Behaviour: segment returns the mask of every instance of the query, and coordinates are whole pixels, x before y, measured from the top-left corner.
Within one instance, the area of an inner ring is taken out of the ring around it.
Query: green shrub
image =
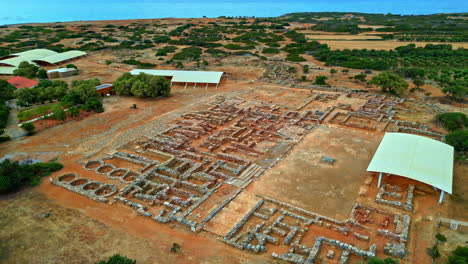
[[[5,80],[0,79],[0,102],[6,101],[14,98],[14,94],[17,89],[12,85]]]
[[[37,71],[37,77],[40,79],[46,79],[48,78],[47,73],[47,71],[45,69],[41,68]]]
[[[154,55],[157,56],[165,56],[169,53],[175,52],[177,49],[177,47],[173,46],[166,46],[158,50],[156,54]]]
[[[172,247],[170,248],[171,252],[175,253],[179,253],[181,249],[180,245],[177,243],[173,243]]]
[[[47,163],[36,163],[29,165],[28,164],[28,169],[32,170],[34,172],[35,176],[43,177],[49,175],[54,172],[62,169],[63,167],[63,165],[59,163],[55,162],[51,162]]]
[[[436,245],[435,245],[431,248],[427,248],[427,253],[432,259],[436,259],[436,258],[440,257],[440,253]]]
[[[319,85],[327,85],[326,81],[328,78],[327,76],[323,76],[319,75],[320,76],[316,76],[314,84]]]
[[[451,256],[449,256],[447,264],[464,264],[468,263],[468,247],[459,246],[453,251]]]
[[[449,113],[445,113],[439,114],[435,118],[441,123],[443,127],[449,131],[453,131],[458,129],[462,129],[468,127],[468,118],[465,113],[457,112],[453,112]]]
[[[136,260],[133,260],[121,255],[118,254],[111,256],[109,259],[98,262],[95,264],[136,264]]]
[[[460,152],[464,152],[468,151],[468,129],[459,129],[461,130],[457,130],[449,132],[445,137],[446,143],[454,147],[455,150]]]
[[[132,65],[139,65],[141,62],[137,60],[133,59],[128,59],[130,60],[125,60],[121,62],[127,64]]]
[[[437,240],[443,242],[447,241],[447,239],[444,235],[440,234],[437,234],[436,237]]]
[[[6,127],[9,115],[10,110],[0,99],[0,128],[2,129]]]
[[[201,48],[193,46],[193,47],[184,48],[181,52],[175,54],[173,57],[174,60],[196,59],[198,59],[202,53],[202,52]]]
[[[286,58],[286,60],[294,62],[302,62],[307,60],[305,59],[301,56],[297,54],[289,54]]]
[[[57,120],[61,121],[65,120],[66,116],[66,114],[64,110],[59,106],[57,104],[52,110],[52,118],[56,119]]]
[[[0,193],[8,193],[16,191],[22,186],[26,184],[36,185],[40,182],[40,178],[48,175],[63,168],[62,164],[53,162],[49,163],[45,163],[27,164],[20,165],[19,162],[6,159],[0,163]]]
[[[83,107],[85,111],[94,111],[98,113],[102,113],[104,111],[101,100],[100,99],[96,97],[92,97],[87,100]]]
[[[72,106],[74,107],[70,107],[68,110],[68,114],[72,117],[74,117],[78,116],[80,111],[79,110],[76,106]]]
[[[206,50],[205,51],[205,52],[216,56],[223,56],[228,54],[228,52],[226,52],[226,51],[214,48],[210,48]]]
[[[365,73],[361,73],[359,74],[358,74],[352,77],[355,79],[355,80],[363,82],[366,82],[367,75]]]
[[[0,142],[2,142],[10,140],[10,136],[8,135],[0,135]]]
[[[232,50],[251,50],[255,48],[253,45],[250,45],[242,46],[238,44],[231,44],[233,43],[224,45],[224,48]]]
[[[267,54],[276,54],[280,52],[278,49],[272,48],[264,48],[262,51],[262,53]]]
[[[24,123],[21,125],[21,129],[22,128],[29,133],[33,132],[35,128],[34,124],[30,122],[26,122],[28,123]]]

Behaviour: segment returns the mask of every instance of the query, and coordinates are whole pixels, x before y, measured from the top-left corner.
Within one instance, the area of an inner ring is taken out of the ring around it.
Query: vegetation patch
[[[22,110],[18,112],[17,117],[19,121],[23,122],[31,119],[49,114],[53,108],[59,106],[60,104],[59,102],[51,104],[45,105],[43,105],[26,110]]]
[[[63,168],[62,164],[54,162],[46,163],[24,164],[20,164],[19,162],[6,159],[0,163],[0,194],[10,193],[16,191],[27,183],[32,186],[39,185],[41,177],[47,176],[54,172],[59,170]]]
[[[466,115],[466,114],[458,112],[453,112],[449,113],[445,113],[439,114],[435,118],[441,123],[443,127],[449,131],[454,131],[459,129],[463,129],[468,127],[468,119]]]
[[[103,260],[96,263],[97,264],[136,264],[136,260],[130,259],[125,256],[120,255],[119,253],[108,258],[107,260]]]
[[[175,54],[173,57],[174,60],[180,60],[193,59],[197,59],[201,56],[202,52],[201,48],[197,47],[187,47],[189,48],[185,48],[180,52]]]
[[[115,81],[113,85],[116,92],[122,95],[131,95],[141,97],[150,97],[169,96],[170,92],[170,87],[169,80],[163,77],[159,76],[155,76],[142,73],[138,75],[134,76],[129,73],[125,73]]]

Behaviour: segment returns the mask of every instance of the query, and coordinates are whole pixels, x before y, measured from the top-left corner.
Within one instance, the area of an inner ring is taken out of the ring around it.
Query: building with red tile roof
[[[20,76],[16,76],[7,80],[7,82],[11,84],[17,88],[17,89],[24,88],[30,88],[35,86],[40,83],[38,81],[26,78]]]

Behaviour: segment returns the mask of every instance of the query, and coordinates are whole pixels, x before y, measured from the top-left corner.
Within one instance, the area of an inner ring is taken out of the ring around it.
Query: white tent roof
[[[431,185],[451,194],[452,190],[453,167],[454,151],[453,147],[439,141],[422,136],[402,133],[386,133],[383,138],[372,160],[366,171],[381,172],[388,173],[406,177]]]
[[[34,50],[30,50],[13,54],[11,55],[22,56],[33,56],[37,58],[40,58],[53,55],[58,54],[58,52],[46,49],[32,49]]]
[[[12,75],[14,70],[17,68],[13,67],[0,67],[0,74]]]
[[[53,64],[68,60],[82,56],[87,55],[87,53],[82,51],[75,50],[71,50],[66,52],[54,54],[52,55],[36,59],[35,60],[35,61],[39,61],[46,62],[52,64]]]
[[[138,69],[134,69],[129,72],[133,75],[137,75],[142,73],[159,76],[163,76],[172,77],[171,81],[174,82],[202,83],[214,83],[218,84],[224,72],[202,71],[191,71],[169,70],[152,70]]]

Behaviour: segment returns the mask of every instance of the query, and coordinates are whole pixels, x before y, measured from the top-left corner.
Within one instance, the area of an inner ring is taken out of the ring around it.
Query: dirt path
[[[27,134],[26,133],[23,129],[18,126],[19,121],[17,117],[18,110],[16,109],[10,109],[9,115],[6,128],[5,129],[5,134],[10,136],[11,139],[19,138],[24,136]]]

